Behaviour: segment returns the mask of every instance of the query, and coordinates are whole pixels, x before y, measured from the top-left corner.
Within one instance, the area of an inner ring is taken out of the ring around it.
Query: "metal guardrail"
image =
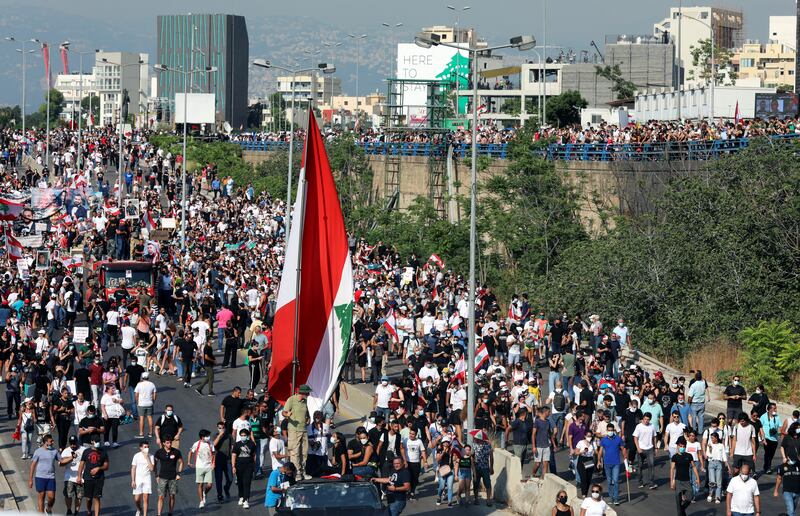
[[[731,139],[729,140],[702,140],[683,142],[663,142],[624,144],[614,143],[566,144],[551,144],[537,154],[551,161],[704,161],[716,159],[739,151],[748,147],[749,139]],[[424,157],[446,155],[447,148],[445,144],[406,142],[360,142],[356,145],[361,147],[367,155],[415,156]],[[254,151],[288,151],[288,142],[272,141],[245,141],[236,142],[245,150]],[[508,144],[479,144],[477,151],[479,155],[500,159],[507,158]],[[471,144],[454,144],[452,147],[453,157],[462,159],[471,156]],[[777,142],[800,141],[800,134],[770,135],[769,140]],[[301,149],[303,142],[297,140],[295,149]]]

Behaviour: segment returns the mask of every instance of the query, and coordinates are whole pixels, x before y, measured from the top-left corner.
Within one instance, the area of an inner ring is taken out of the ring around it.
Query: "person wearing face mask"
[[[388,418],[390,413],[389,404],[390,401],[394,392],[394,386],[390,385],[389,378],[388,376],[383,376],[380,383],[376,388],[373,397],[373,409],[379,415],[386,419]]]
[[[250,438],[250,433],[247,429],[243,429],[238,432],[238,441],[232,445],[231,452],[232,471],[237,480],[237,486],[239,499],[238,504],[244,509],[249,509],[249,504],[250,490],[255,463],[256,446]]]
[[[783,463],[787,463],[790,459],[800,464],[800,421],[794,421],[788,426],[786,435],[784,437],[781,443],[781,452]]]
[[[105,477],[105,472],[109,467],[109,459],[106,451],[100,448],[100,436],[94,433],[91,438],[91,446],[84,450],[78,467],[77,480],[82,485],[83,497],[86,502],[86,507],[89,514],[94,513],[94,516],[99,516],[101,508],[101,502]]]
[[[786,513],[790,516],[795,516],[800,502],[800,464],[795,460],[790,459],[785,463],[780,465],[777,469],[777,477],[775,486],[773,492],[773,497],[778,497],[780,486],[783,485],[783,497],[786,508]]]
[[[174,509],[175,501],[178,490],[178,485],[184,466],[182,455],[179,449],[172,447],[173,442],[171,438],[165,437],[161,442],[161,448],[155,452],[154,459],[154,463],[156,467],[156,476],[158,496],[157,514],[163,514],[163,510],[165,498],[167,498],[168,508],[168,513],[172,513]]]
[[[766,393],[763,385],[758,385],[755,390],[755,391],[748,399],[747,403],[752,406],[752,410],[756,411],[759,418],[767,412],[767,408],[770,401],[768,396]]]
[[[625,444],[621,437],[617,434],[616,429],[613,423],[607,423],[607,434],[600,441],[598,449],[598,467],[603,468],[608,484],[608,490],[613,505],[619,505],[619,485],[618,483],[620,471],[626,452]]]
[[[686,516],[686,508],[692,503],[693,497],[693,492],[691,482],[690,471],[694,473],[695,477],[699,479],[699,473],[695,464],[692,455],[686,451],[686,439],[683,437],[679,437],[676,443],[677,447],[676,452],[670,459],[670,487],[675,493],[675,498],[678,516]]]
[[[555,506],[551,510],[550,516],[575,516],[572,507],[568,503],[568,497],[566,491],[562,490],[557,493]]]
[[[777,407],[775,403],[769,402],[766,408],[766,412],[760,416],[761,428],[760,432],[764,445],[764,459],[763,466],[764,474],[773,474],[771,464],[778,446],[779,433],[782,422],[781,418],[777,413]]]
[[[723,393],[723,397],[726,401],[726,413],[728,424],[732,427],[735,423],[737,418],[742,411],[742,400],[747,398],[745,389],[740,383],[740,375],[735,375],[731,384],[726,387]]]
[[[138,447],[138,451],[131,460],[131,486],[133,490],[134,502],[138,513],[146,515],[148,511],[149,497],[152,492],[152,473],[155,469],[153,456],[149,452],[149,444],[145,441],[140,441]]]
[[[20,374],[17,365],[12,365],[5,375],[6,391],[6,402],[8,419],[13,420],[20,409],[21,401]]]
[[[602,487],[598,484],[593,484],[591,487],[591,496],[585,498],[581,504],[581,509],[580,516],[605,516],[608,505],[602,498]]]
[[[377,459],[372,445],[369,440],[367,430],[363,427],[356,428],[356,438],[350,441],[347,445],[348,458],[352,466],[352,474],[367,478],[375,476],[377,463]]]
[[[720,432],[716,431],[709,431],[710,437],[705,447],[705,455],[708,460],[708,481],[709,493],[707,499],[709,503],[713,501],[718,504],[720,503],[723,484],[723,471],[729,468],[727,461],[727,454],[725,451],[725,447],[720,438]]]
[[[760,493],[758,485],[755,479],[750,476],[751,469],[749,464],[745,463],[741,468],[739,474],[733,477],[728,484],[727,491],[726,507],[728,515],[737,516],[749,516],[751,515],[760,516],[761,512],[760,503]]]
[[[172,404],[165,405],[165,413],[160,416],[155,425],[155,433],[157,445],[159,445],[168,438],[171,442],[171,447],[177,450],[180,446],[180,437],[184,428],[181,418],[174,414],[174,408]]]
[[[734,470],[734,474],[738,473],[743,464],[748,464],[750,471],[754,470],[756,458],[756,439],[757,433],[754,427],[750,422],[746,414],[742,412],[738,415],[739,423],[735,425],[731,433],[730,459]]]
[[[77,514],[80,508],[82,500],[82,490],[77,482],[77,477],[78,469],[81,457],[86,448],[80,445],[77,436],[70,436],[68,447],[61,452],[59,465],[65,467],[64,480],[64,494],[67,511],[66,515]]]
[[[212,444],[215,450],[214,469],[217,497],[219,503],[223,503],[223,489],[227,498],[230,498],[230,487],[232,483],[230,472],[229,449],[230,451],[230,433],[226,431],[226,425],[224,421],[217,422],[217,432],[212,441]]]
[[[53,438],[49,433],[43,436],[41,445],[33,454],[29,470],[29,475],[28,486],[31,490],[34,486],[34,478],[37,495],[37,504],[39,512],[51,514],[55,499],[56,483],[55,478],[56,474],[55,465],[60,462],[59,453],[55,448]],[[45,496],[47,500],[47,507],[45,510]]]
[[[191,446],[187,461],[189,466],[195,468],[195,482],[197,485],[197,490],[199,502],[199,508],[203,508],[206,504],[207,493],[211,490],[215,452],[214,446],[211,442],[210,431],[203,429],[198,432],[199,439]],[[191,460],[195,457],[195,463]]]

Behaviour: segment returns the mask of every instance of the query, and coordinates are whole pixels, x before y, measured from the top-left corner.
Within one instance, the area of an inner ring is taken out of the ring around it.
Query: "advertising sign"
[[[782,119],[796,116],[798,113],[798,96],[792,93],[777,93],[773,94],[755,93],[755,117],[763,119],[776,118]]]
[[[466,88],[470,69],[469,56],[467,50],[458,50],[450,47],[436,46],[426,49],[413,44],[398,44],[396,78],[403,79],[454,81],[458,78],[461,88]],[[427,106],[428,89],[426,84],[406,84],[403,90],[403,113],[406,119],[406,124],[410,127],[426,127],[428,120]]]

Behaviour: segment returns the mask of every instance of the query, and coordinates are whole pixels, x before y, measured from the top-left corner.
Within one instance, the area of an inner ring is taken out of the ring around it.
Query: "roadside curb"
[[[0,510],[20,512],[22,510],[30,510],[34,507],[28,507],[28,503],[17,501],[17,497],[23,494],[28,494],[21,492],[16,482],[13,484],[17,489],[12,488],[11,481],[7,476],[6,471],[15,463],[11,454],[12,452],[5,448],[0,448],[0,478]],[[11,440],[12,448],[13,449],[14,440]],[[30,501],[30,496],[25,499]],[[17,478],[23,478],[20,474]]]

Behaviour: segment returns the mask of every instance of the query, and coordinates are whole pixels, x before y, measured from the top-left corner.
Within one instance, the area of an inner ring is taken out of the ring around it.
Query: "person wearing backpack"
[[[563,381],[559,379],[555,383],[555,387],[550,393],[546,401],[550,405],[551,411],[549,418],[551,426],[555,432],[555,442],[556,447],[560,446],[559,439],[563,432],[566,411],[568,407],[569,394],[563,387]]]

